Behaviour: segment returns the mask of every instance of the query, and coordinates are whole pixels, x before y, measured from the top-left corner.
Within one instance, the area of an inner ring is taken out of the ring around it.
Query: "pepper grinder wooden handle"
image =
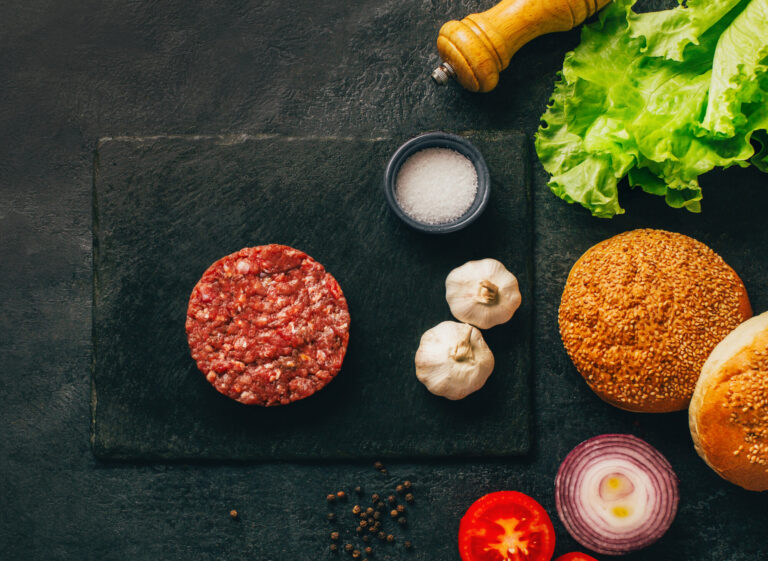
[[[461,21],[452,20],[444,24],[440,30],[437,45],[443,63],[433,71],[432,78],[439,84],[446,84],[449,78],[454,78],[467,90],[475,92],[489,92],[498,84],[499,73],[506,68],[515,52],[534,38],[547,33],[570,30],[605,6],[611,0],[504,0],[485,12],[469,15]]]

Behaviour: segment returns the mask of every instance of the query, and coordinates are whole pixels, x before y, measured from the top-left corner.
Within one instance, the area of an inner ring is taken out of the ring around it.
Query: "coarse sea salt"
[[[403,211],[412,218],[425,224],[440,224],[450,222],[460,217],[470,208],[476,197],[478,186],[477,172],[473,163],[465,156],[454,150],[447,148],[425,148],[411,155],[402,165],[397,175],[395,189],[395,199]]]

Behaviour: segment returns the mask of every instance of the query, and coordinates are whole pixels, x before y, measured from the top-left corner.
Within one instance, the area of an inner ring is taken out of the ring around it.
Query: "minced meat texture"
[[[301,251],[286,246],[274,244],[243,249],[212,264],[192,291],[187,314],[186,330],[192,356],[208,381],[221,393],[242,403],[268,406],[286,404],[309,396],[321,389],[335,377],[342,364],[348,342],[350,317],[346,300],[337,281],[316,261]]]

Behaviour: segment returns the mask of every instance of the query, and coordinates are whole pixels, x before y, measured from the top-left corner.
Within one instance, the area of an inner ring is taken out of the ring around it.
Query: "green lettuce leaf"
[[[764,172],[768,173],[768,133],[764,130],[760,130],[755,132],[753,139],[761,146],[761,150],[750,160],[757,168]]]
[[[633,37],[642,37],[645,42],[642,50],[646,55],[679,61],[683,61],[683,51],[689,45],[699,45],[702,36],[743,0],[689,0],[684,8],[637,15],[629,9],[627,16],[630,26],[630,32]]]
[[[632,11],[634,0],[617,0],[602,12],[597,22],[583,28],[581,44],[566,55],[562,71],[536,137],[536,149],[543,166],[551,175],[549,186],[555,194],[570,203],[579,203],[600,218],[622,213],[618,193],[618,181],[627,175],[631,186],[664,198],[670,206],[700,212],[702,195],[697,178],[715,167],[748,166],[750,161],[761,169],[768,169],[768,58],[768,0],[689,2],[687,6],[661,12],[637,14]],[[763,148],[757,155],[751,140]]]
[[[742,129],[748,124],[750,116],[742,111],[742,105],[755,103],[759,104],[757,108],[764,107],[768,88],[768,0],[753,0],[746,7],[722,34],[715,49],[709,95],[710,101],[702,125],[706,129],[718,136],[734,136],[737,130]]]

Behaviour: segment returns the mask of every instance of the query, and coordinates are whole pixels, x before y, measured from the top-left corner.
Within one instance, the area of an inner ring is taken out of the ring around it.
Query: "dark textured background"
[[[101,137],[228,133],[304,135],[403,136],[431,129],[518,129],[533,134],[565,51],[578,43],[578,32],[543,37],[520,51],[493,94],[475,96],[453,87],[436,91],[425,77],[436,61],[434,39],[443,21],[489,7],[493,3],[466,0],[276,1],[29,0],[0,2],[0,227],[0,376],[0,560],[232,559],[299,560],[329,559],[324,497],[329,490],[360,483],[375,491],[390,484],[367,463],[167,464],[102,463],[94,459],[89,446],[92,263],[91,204],[93,151]],[[375,559],[457,559],[455,540],[459,517],[477,495],[497,489],[518,489],[532,494],[553,512],[553,479],[559,461],[579,441],[604,431],[630,431],[645,437],[666,455],[681,475],[681,510],[664,540],[628,560],[764,561],[768,556],[765,535],[768,499],[721,482],[692,452],[683,414],[648,417],[624,413],[599,402],[574,372],[558,341],[554,311],[565,274],[578,253],[611,232],[646,223],[702,234],[743,275],[757,311],[767,308],[765,242],[760,214],[768,198],[760,193],[767,179],[752,170],[731,170],[704,178],[704,213],[698,217],[666,210],[661,202],[627,196],[629,216],[604,224],[556,201],[543,188],[541,169],[534,168],[537,264],[533,451],[523,459],[389,464],[390,479],[410,477],[418,489],[418,505],[409,516],[415,550],[410,556],[395,548]],[[576,547],[555,518],[560,553]],[[227,519],[230,507],[242,512],[240,523]]]

